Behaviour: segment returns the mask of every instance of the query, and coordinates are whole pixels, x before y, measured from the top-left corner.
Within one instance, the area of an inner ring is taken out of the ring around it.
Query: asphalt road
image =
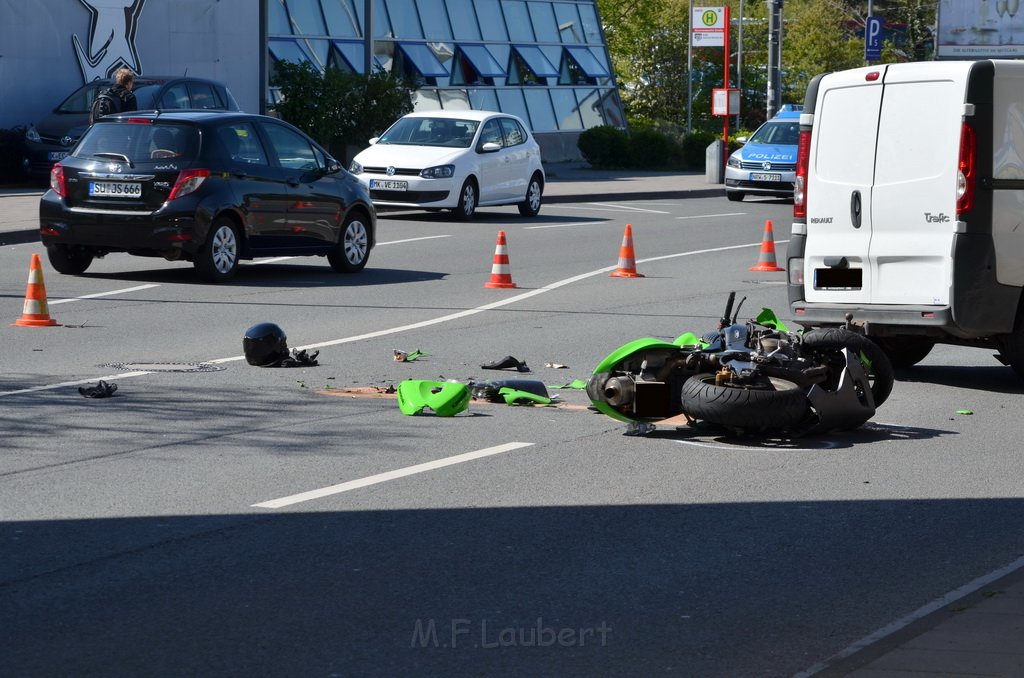
[[[782,273],[754,273],[766,219],[773,219],[779,262],[783,262],[790,206],[776,201],[734,203],[715,199],[545,206],[538,220],[523,220],[513,208],[486,210],[470,225],[418,213],[385,215],[367,271],[338,277],[318,258],[248,264],[228,286],[200,285],[190,265],[110,254],[79,278],[44,270],[51,314],[62,327],[9,327],[21,312],[32,243],[0,247],[3,368],[0,378],[0,668],[5,675],[602,675],[787,676],[809,667],[885,624],[1022,555],[1024,527],[1017,428],[1024,400],[1014,375],[982,350],[940,347],[919,366],[900,374],[892,396],[870,424],[854,432],[793,441],[724,438],[663,428],[645,437],[626,436],[622,425],[587,410],[582,391],[554,387],[585,378],[606,353],[641,335],[665,338],[712,328],[731,289],[746,299],[741,316],[769,306],[788,318]],[[346,389],[385,389],[406,379],[475,380],[524,377],[540,379],[564,401],[561,408],[534,408],[474,403],[458,417],[402,416],[393,397],[355,397]],[[264,320],[285,328],[291,346],[320,350],[319,367],[261,370],[240,360],[243,330]],[[486,289],[498,230],[506,231],[514,290]],[[639,279],[612,278],[626,222],[632,224]],[[103,377],[119,385],[113,399],[83,399],[76,389]],[[531,375],[479,368],[508,354],[528,363]],[[427,353],[414,363],[394,362],[394,349]]]

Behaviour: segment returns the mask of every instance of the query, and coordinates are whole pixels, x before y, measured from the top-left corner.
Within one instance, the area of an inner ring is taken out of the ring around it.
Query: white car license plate
[[[781,182],[782,178],[781,174],[752,173],[751,172],[750,179],[752,181]]]
[[[384,180],[380,180],[370,179],[370,189],[406,191],[408,187],[408,181]]]
[[[89,182],[89,196],[114,197],[141,197],[142,191],[142,187],[141,183],[116,182]]]
[[[60,151],[49,151],[48,154],[48,161],[58,161],[63,159],[68,156],[68,152]]]

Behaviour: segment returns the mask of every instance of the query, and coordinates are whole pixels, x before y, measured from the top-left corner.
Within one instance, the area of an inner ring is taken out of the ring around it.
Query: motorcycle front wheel
[[[693,418],[728,427],[751,431],[765,431],[790,429],[800,423],[808,413],[809,405],[805,392],[796,383],[776,377],[769,377],[770,388],[755,388],[738,385],[718,385],[714,374],[703,373],[693,376],[684,383],[681,393],[682,410]]]
[[[881,406],[890,395],[894,382],[894,372],[891,362],[883,350],[866,336],[848,330],[842,327],[816,329],[806,332],[803,336],[803,346],[810,350],[819,351],[841,350],[846,347],[853,352],[864,367],[869,379],[875,407]]]

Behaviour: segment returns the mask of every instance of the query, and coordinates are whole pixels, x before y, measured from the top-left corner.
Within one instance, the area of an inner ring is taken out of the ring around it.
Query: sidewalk
[[[975,580],[857,642],[836,655],[809,668],[799,676],[874,678],[924,678],[944,676],[1024,676],[1024,558],[992,575]],[[548,181],[543,198],[549,204],[638,200],[671,200],[724,196],[724,186],[708,183],[703,173],[623,172],[590,169],[579,163],[556,163],[545,167]],[[0,188],[0,245],[38,241],[38,201],[44,189],[40,188]]]

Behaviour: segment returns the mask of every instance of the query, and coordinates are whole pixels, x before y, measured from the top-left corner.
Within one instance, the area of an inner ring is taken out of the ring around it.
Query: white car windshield
[[[444,118],[413,117],[400,119],[379,138],[377,144],[421,145],[460,148],[468,148],[472,143],[480,123],[478,121]]]

